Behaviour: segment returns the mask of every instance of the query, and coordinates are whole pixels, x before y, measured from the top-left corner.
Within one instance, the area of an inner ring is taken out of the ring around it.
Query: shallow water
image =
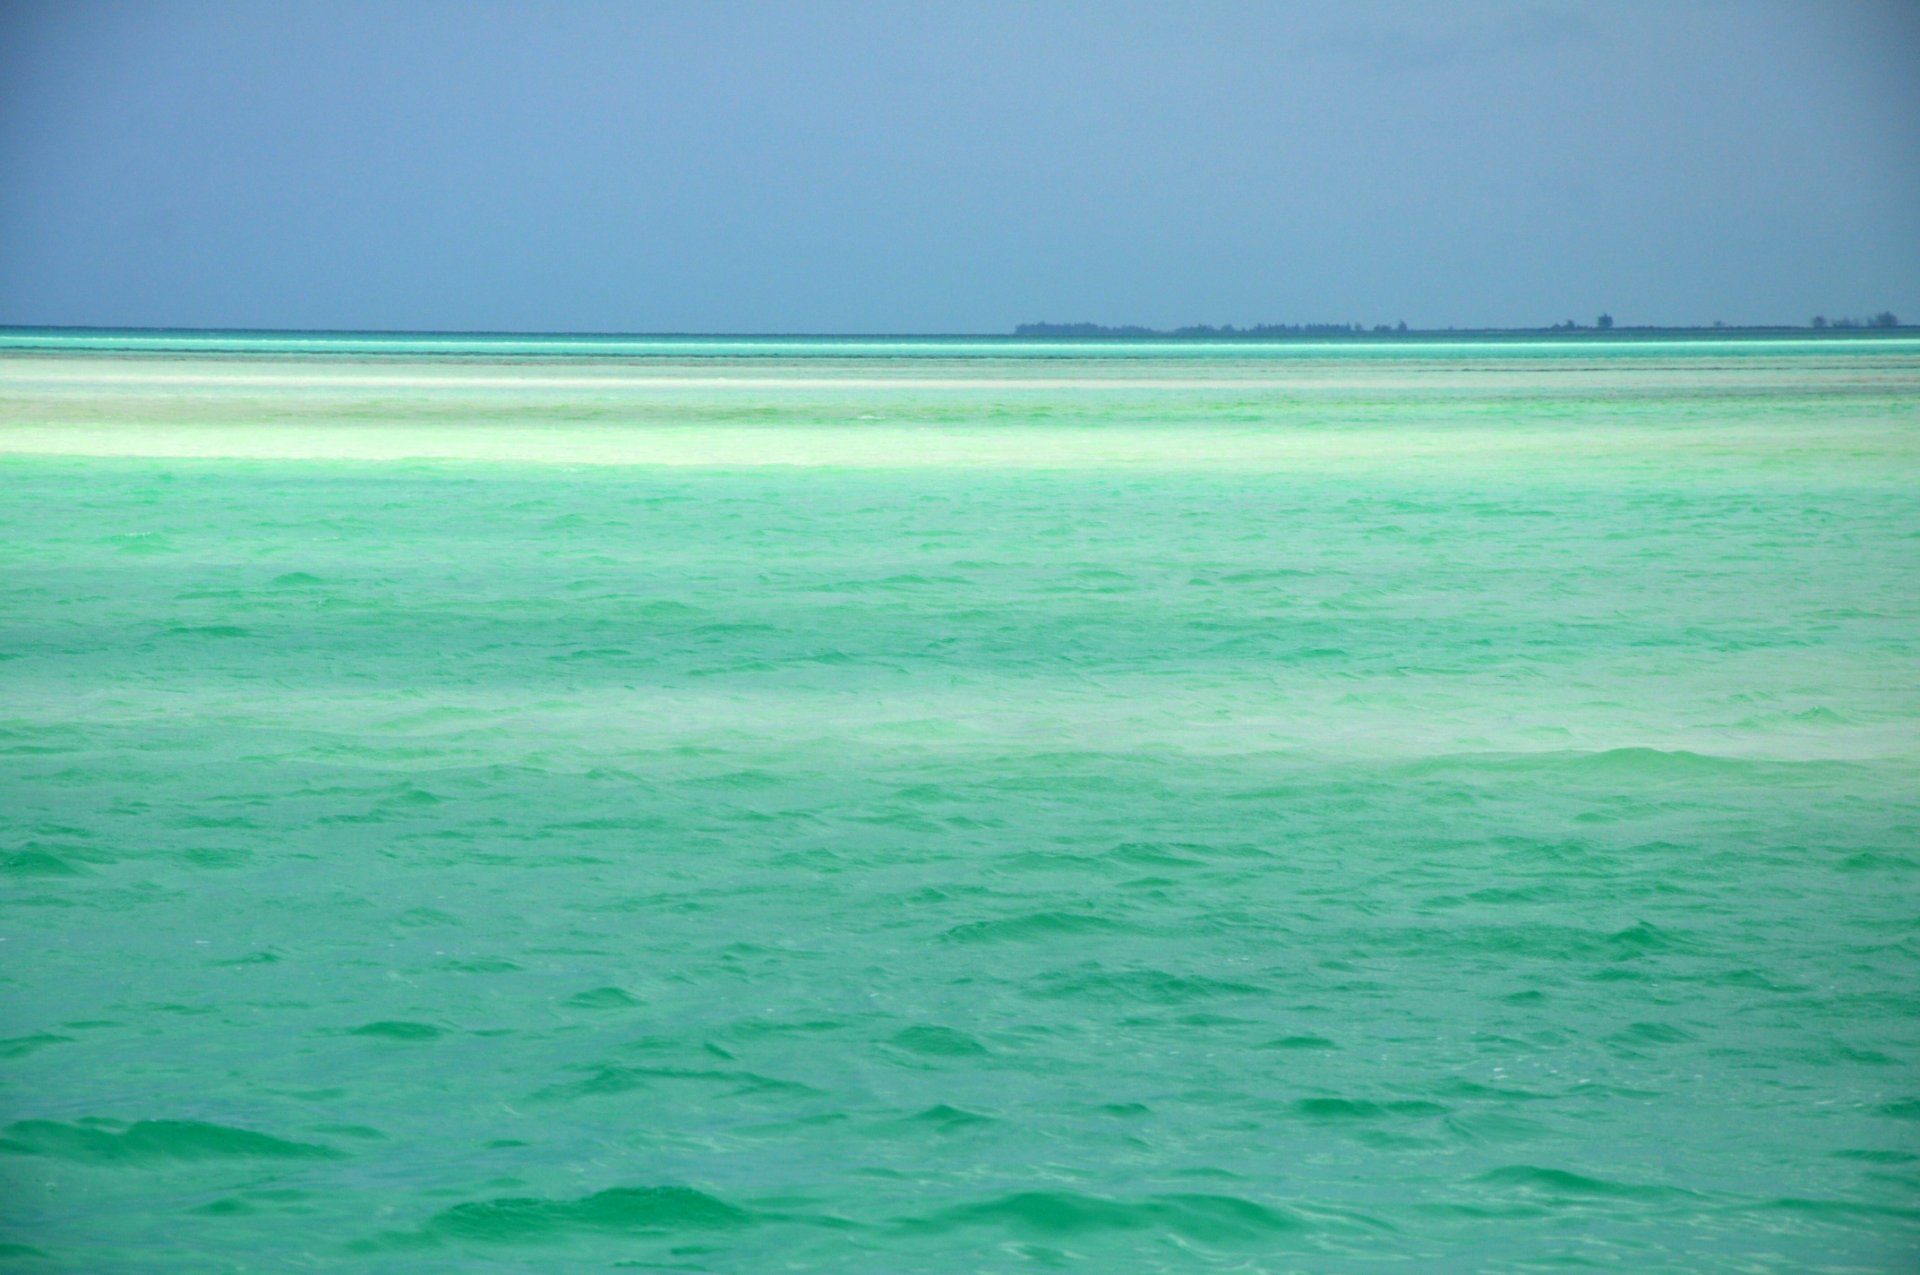
[[[1250,346],[736,342],[608,344],[114,341],[15,334],[0,343],[0,1221],[22,1270],[1346,1271],[1608,1269],[1909,1270],[1920,1253],[1920,480],[1920,341]]]

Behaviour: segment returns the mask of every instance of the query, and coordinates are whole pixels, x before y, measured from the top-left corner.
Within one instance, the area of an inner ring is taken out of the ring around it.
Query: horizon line
[[[1920,328],[1920,324],[1871,325],[1857,322],[1846,326],[1798,324],[1657,324],[1598,326],[1463,327],[1384,329],[1357,328],[1308,331],[1309,325],[1294,325],[1294,332],[1220,326],[1211,331],[1194,331],[1211,325],[1190,325],[1180,328],[1080,333],[1025,333],[1014,331],[725,331],[668,330],[650,331],[459,328],[338,328],[0,323],[0,333],[110,333],[230,336],[310,336],[717,340],[982,340],[1043,342],[1180,340],[1285,341],[1480,336],[1550,336],[1604,339],[1635,334],[1757,335],[1786,333],[1849,336],[1910,332]],[[1137,325],[1091,325],[1114,329]]]

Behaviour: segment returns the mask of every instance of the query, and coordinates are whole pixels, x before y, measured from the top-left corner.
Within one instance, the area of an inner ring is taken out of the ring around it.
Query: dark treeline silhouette
[[[1883,311],[1865,320],[1843,317],[1830,322],[1824,315],[1816,315],[1811,321],[1810,326],[1815,329],[1839,329],[1846,330],[1864,328],[1894,328],[1899,326],[1899,321],[1896,315],[1889,311]]]
[[[1170,329],[1156,329],[1135,325],[1106,325],[1089,322],[1062,323],[1036,322],[1017,325],[1015,334],[1021,336],[1068,337],[1224,337],[1231,338],[1297,336],[1344,336],[1405,333],[1410,331],[1404,321],[1395,326],[1379,324],[1369,329],[1358,323],[1263,324],[1244,327],[1232,325],[1191,325]]]
[[[1820,331],[1900,328],[1900,321],[1891,311],[1883,311],[1867,319],[1842,318],[1830,321],[1824,316],[1815,316],[1805,328],[1788,325],[1731,325],[1719,320],[1709,325],[1663,325],[1617,326],[1612,314],[1603,312],[1588,326],[1570,319],[1544,327],[1520,328],[1412,329],[1403,321],[1393,324],[1328,323],[1235,325],[1192,325],[1163,329],[1134,325],[1109,325],[1091,322],[1030,322],[1017,325],[1013,334],[1024,337],[1079,338],[1172,338],[1235,339],[1393,337],[1404,336],[1517,335],[1578,332],[1652,335],[1663,333],[1717,332],[1778,333],[1812,330]]]

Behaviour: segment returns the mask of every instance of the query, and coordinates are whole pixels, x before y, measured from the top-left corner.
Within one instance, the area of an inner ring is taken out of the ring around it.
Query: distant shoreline
[[[1042,323],[1020,325],[1012,332],[661,332],[419,329],[273,328],[0,324],[0,340],[30,340],[37,335],[75,337],[340,338],[563,340],[730,341],[1034,341],[1294,343],[1477,340],[1573,340],[1597,342],[1669,339],[1793,338],[1803,340],[1855,340],[1920,334],[1920,324],[1811,326],[1769,325],[1676,326],[1643,325],[1507,328],[1365,328],[1324,325],[1158,329],[1129,326]]]
[[[1355,324],[1260,325],[1252,327],[1197,325],[1168,329],[1086,323],[1029,323],[1016,326],[1015,338],[1050,339],[1245,341],[1358,341],[1467,338],[1590,339],[1704,337],[1718,339],[1734,336],[1790,336],[1798,338],[1856,337],[1916,331],[1916,324],[1902,324],[1889,313],[1867,320],[1844,320],[1805,325],[1733,325],[1723,324],[1679,326],[1563,323],[1544,327],[1502,328],[1411,328],[1404,324],[1366,326]]]

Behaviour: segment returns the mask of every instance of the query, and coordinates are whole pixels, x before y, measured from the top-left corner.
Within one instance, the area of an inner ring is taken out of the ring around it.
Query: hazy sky
[[[1610,310],[1622,323],[1787,322],[1889,309],[1920,321],[1920,0],[1379,3],[724,3],[254,2],[0,0],[0,323],[430,329],[677,331],[1001,331],[1033,319],[1117,322],[1406,321],[1415,326],[1540,325]]]

